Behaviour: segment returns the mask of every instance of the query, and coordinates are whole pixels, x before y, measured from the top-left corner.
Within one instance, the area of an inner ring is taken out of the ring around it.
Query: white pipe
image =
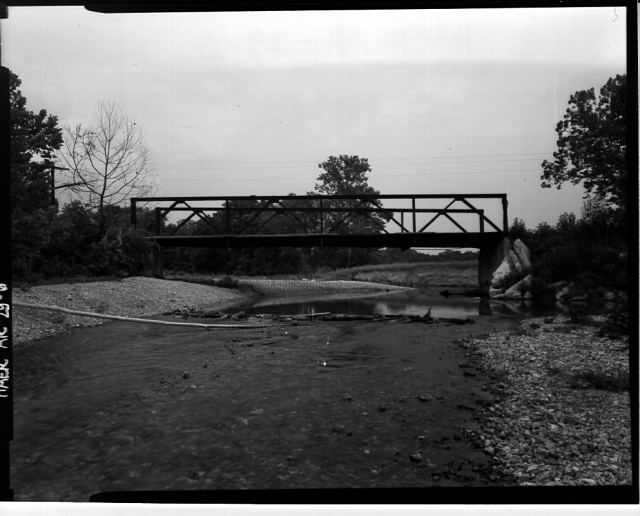
[[[188,323],[184,323],[133,318],[78,311],[52,306],[38,305],[14,301],[12,305],[28,308],[46,310],[66,313],[68,314],[82,316],[141,323],[166,325],[173,326],[178,326],[199,327],[207,329],[214,328],[225,328],[238,329],[242,328],[247,329],[268,327],[272,327],[276,325],[240,325]]]

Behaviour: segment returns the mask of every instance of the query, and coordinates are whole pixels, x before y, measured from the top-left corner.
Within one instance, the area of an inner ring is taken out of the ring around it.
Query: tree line
[[[137,229],[131,228],[128,198],[153,195],[158,186],[153,179],[153,161],[141,128],[110,103],[100,103],[91,124],[59,127],[57,118],[43,109],[37,113],[27,110],[19,77],[10,71],[12,273],[15,278],[32,281],[54,277],[95,276],[140,273],[145,257],[159,250],[148,238],[154,221],[153,209],[137,208]],[[622,288],[626,283],[626,266],[628,185],[627,164],[628,115],[626,74],[609,79],[596,96],[593,88],[571,96],[564,118],[557,124],[558,148],[552,161],[543,161],[542,187],[561,186],[566,182],[583,185],[587,193],[581,218],[565,213],[554,227],[544,223],[532,230],[517,218],[510,230],[511,237],[520,238],[532,249],[536,277],[540,283],[575,278],[588,283],[596,280]],[[451,250],[432,256],[411,249],[318,248],[175,249],[163,251],[165,268],[202,273],[263,275],[301,273],[381,263],[477,260],[477,253]],[[258,201],[232,201],[230,208],[246,209],[230,222],[232,232],[240,229],[260,234],[313,233],[321,230],[342,233],[379,233],[391,217],[384,211],[348,217],[334,209],[383,207],[375,201],[341,200],[325,201],[322,222],[318,213],[306,212],[291,218],[247,211],[259,207]],[[379,195],[367,182],[371,168],[367,159],[348,155],[332,156],[318,165],[320,172],[312,194],[337,195]],[[180,235],[222,234],[227,228],[225,215],[219,212],[204,220],[160,224],[164,234],[181,225]],[[294,209],[303,202],[292,194],[280,202]],[[55,193],[65,192],[73,199],[60,206]],[[305,201],[305,207],[319,207],[318,202]]]

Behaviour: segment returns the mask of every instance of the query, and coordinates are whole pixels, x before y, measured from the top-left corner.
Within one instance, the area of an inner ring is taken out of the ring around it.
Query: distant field
[[[453,262],[413,263],[370,265],[339,270],[318,275],[319,280],[334,280],[339,279],[346,280],[365,281],[415,287],[423,287],[435,285],[440,286],[465,287],[474,288],[478,283],[478,265],[476,261],[457,261]]]
[[[466,288],[475,288],[478,284],[478,265],[476,261],[454,261],[450,262],[418,263],[406,263],[371,265],[362,266],[315,274],[299,274],[268,276],[259,277],[275,280],[291,280],[310,279],[314,278],[321,281],[360,281],[412,287],[442,286]],[[223,278],[205,274],[196,274],[180,272],[165,271],[165,278],[170,279],[175,279],[224,287],[238,288],[237,278]]]

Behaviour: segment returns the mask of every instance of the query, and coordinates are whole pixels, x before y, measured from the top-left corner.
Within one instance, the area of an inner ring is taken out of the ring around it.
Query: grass
[[[346,269],[341,269],[334,272],[344,271],[365,272],[394,270],[428,270],[442,268],[466,269],[470,267],[477,267],[476,261],[463,261],[437,262],[398,263],[359,266]]]
[[[184,272],[178,272],[178,274],[174,270],[172,274],[165,273],[165,279],[169,280],[180,281],[224,288],[233,289],[244,290],[244,287],[240,284],[238,279],[227,275],[220,277],[204,274],[199,274]]]
[[[630,391],[630,376],[629,371],[621,369],[612,375],[602,372],[585,371],[574,373],[569,379],[569,386],[576,389],[596,389],[617,392]]]
[[[413,287],[425,287],[432,285],[464,287],[471,286],[477,286],[477,263],[473,261],[454,261],[450,262],[416,263],[407,263],[368,265],[333,271],[318,274],[318,279],[325,280],[346,280],[367,281]]]

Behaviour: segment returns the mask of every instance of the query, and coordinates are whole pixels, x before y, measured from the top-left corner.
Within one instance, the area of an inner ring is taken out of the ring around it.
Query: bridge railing
[[[291,225],[287,232],[295,232],[303,234],[331,234],[348,231],[350,221],[357,217],[368,222],[357,227],[379,230],[384,233],[390,233],[388,225],[392,223],[399,227],[401,233],[424,233],[440,217],[446,218],[464,233],[470,232],[454,217],[459,214],[472,214],[478,217],[479,226],[477,232],[508,232],[507,199],[506,194],[417,194],[395,195],[357,195],[254,196],[184,197],[140,197],[131,199],[131,224],[137,227],[137,207],[143,203],[172,203],[168,206],[155,208],[155,221],[148,229],[159,236],[161,231],[161,221],[171,213],[182,212],[190,214],[173,228],[172,236],[196,216],[210,227],[214,234],[239,235],[249,230],[258,231],[279,215],[287,218]],[[502,207],[502,228],[487,217],[484,209],[476,208],[469,200],[500,200]],[[451,200],[444,208],[417,208],[417,202],[430,199]],[[382,201],[410,201],[410,207],[385,207]],[[421,226],[417,222],[417,216],[422,213],[434,215],[429,221]],[[223,203],[218,206],[191,206],[192,203]],[[457,202],[461,203],[465,208],[451,208]],[[223,213],[216,218],[206,213]],[[409,219],[405,224],[405,213]]]

